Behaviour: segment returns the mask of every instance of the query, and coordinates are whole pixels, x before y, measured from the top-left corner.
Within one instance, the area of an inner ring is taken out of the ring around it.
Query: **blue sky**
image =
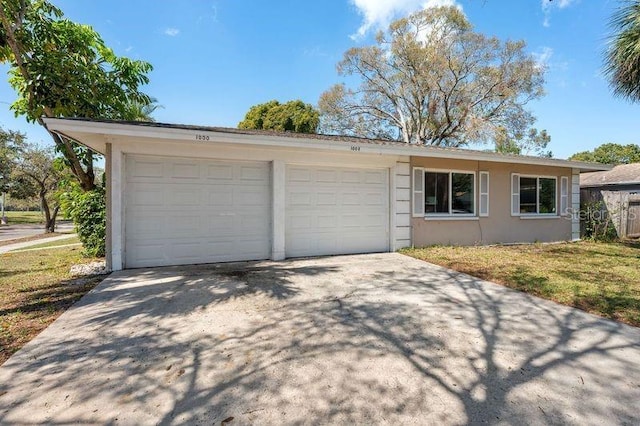
[[[154,68],[145,91],[158,99],[163,108],[155,112],[155,119],[163,122],[235,127],[252,105],[274,99],[282,101],[299,99],[315,105],[321,93],[340,80],[334,67],[348,48],[372,43],[374,33],[395,18],[432,4],[458,4],[478,31],[504,39],[524,39],[529,51],[548,66],[545,98],[529,105],[538,118],[537,127],[547,129],[553,138],[550,147],[555,157],[565,158],[575,152],[593,148],[605,142],[640,143],[640,105],[613,97],[601,73],[603,52],[609,32],[607,21],[618,4],[617,0],[400,0],[329,0],[321,1],[279,0],[135,0],[121,1],[52,0],[71,20],[92,25],[118,54],[151,62]],[[27,124],[22,117],[14,118],[9,106],[16,96],[4,77],[0,87],[0,123],[1,127],[25,131],[32,141],[49,143],[48,135],[37,126]],[[7,67],[0,69],[5,76]]]

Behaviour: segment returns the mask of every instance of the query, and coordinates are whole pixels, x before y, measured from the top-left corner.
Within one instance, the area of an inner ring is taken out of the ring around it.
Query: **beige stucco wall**
[[[424,167],[430,169],[481,171],[489,171],[489,216],[463,220],[434,220],[421,217],[412,217],[412,242],[415,247],[437,244],[466,245],[527,242],[547,242],[572,240],[572,227],[571,218],[558,216],[530,219],[511,216],[511,174],[515,173],[558,177],[558,187],[556,203],[557,209],[560,210],[560,198],[559,189],[561,176],[566,176],[571,182],[572,170],[568,168],[461,160],[436,159],[419,157],[411,157],[411,167]],[[479,208],[478,174],[476,180],[476,212]]]

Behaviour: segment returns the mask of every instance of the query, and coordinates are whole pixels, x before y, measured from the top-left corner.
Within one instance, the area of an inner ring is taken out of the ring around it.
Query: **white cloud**
[[[170,28],[172,27],[164,29],[164,33],[165,35],[173,37],[178,35],[180,32],[180,30],[176,28]]]
[[[455,0],[354,0],[349,0],[363,17],[363,22],[355,34],[350,37],[353,39],[361,38],[371,30],[383,29],[395,19],[400,16],[408,14],[421,9],[438,6],[456,6],[462,8]]]
[[[549,68],[551,59],[554,53],[554,51],[551,47],[545,46],[541,48],[537,52],[533,52],[532,54],[538,66],[542,68]]]
[[[553,9],[564,9],[574,4],[579,2],[581,0],[541,0],[541,4],[544,15],[543,26],[548,27],[550,26],[550,16]]]

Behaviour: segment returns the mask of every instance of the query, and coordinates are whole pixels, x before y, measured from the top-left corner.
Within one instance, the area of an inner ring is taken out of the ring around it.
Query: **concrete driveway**
[[[637,424],[640,420],[640,330],[602,319],[397,254],[376,254],[300,260],[138,270],[114,273],[0,368],[0,423],[201,424],[434,423],[441,424],[495,423],[506,424]]]

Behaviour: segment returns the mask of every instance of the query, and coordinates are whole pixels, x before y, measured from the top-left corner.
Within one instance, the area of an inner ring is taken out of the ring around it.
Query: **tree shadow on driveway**
[[[237,423],[432,423],[455,424],[480,423],[637,423],[640,397],[640,330],[395,254],[383,254],[316,259],[147,270],[114,274],[0,368],[0,422],[10,424],[45,422],[171,424],[218,423],[232,416]]]

